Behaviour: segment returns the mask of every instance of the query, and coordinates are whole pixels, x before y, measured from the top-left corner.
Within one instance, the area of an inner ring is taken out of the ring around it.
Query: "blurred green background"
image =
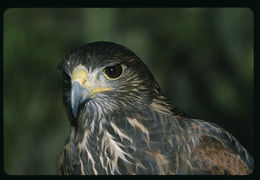
[[[58,63],[66,54],[71,49],[88,42],[104,40],[116,42],[127,47],[136,53],[145,63],[153,73],[164,93],[172,103],[178,105],[188,114],[197,118],[217,123],[234,135],[253,156],[254,128],[253,82],[253,13],[250,9],[242,8],[155,8],[115,9],[103,8],[57,9],[53,8],[25,9],[8,9],[4,14],[4,168],[7,174],[58,174],[58,159],[66,139],[69,134],[69,123],[62,102],[62,75],[56,67]]]

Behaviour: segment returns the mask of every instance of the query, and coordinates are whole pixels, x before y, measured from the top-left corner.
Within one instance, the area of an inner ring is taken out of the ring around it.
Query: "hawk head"
[[[120,45],[110,42],[95,42],[86,44],[78,48],[73,50],[68,54],[65,57],[58,66],[63,72],[64,83],[63,86],[63,100],[72,125],[83,126],[85,127],[90,125],[90,120],[95,119],[103,119],[100,117],[113,117],[113,113],[118,116],[126,114],[130,115],[133,113],[142,112],[146,106],[150,105],[154,95],[160,91],[153,77],[153,76],[145,65],[132,51]],[[113,118],[107,118],[105,119],[113,120]]]

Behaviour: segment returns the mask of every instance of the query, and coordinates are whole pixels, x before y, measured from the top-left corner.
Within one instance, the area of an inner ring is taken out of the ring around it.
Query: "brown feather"
[[[201,157],[200,161],[205,161],[206,163],[207,168],[213,167],[217,166],[217,170],[216,168],[213,169],[211,173],[214,174],[225,174],[224,170],[226,170],[228,174],[233,175],[246,175],[251,173],[250,169],[249,169],[238,155],[233,153],[224,146],[221,142],[214,138],[209,136],[202,136],[199,143],[194,150],[194,157],[197,153],[201,153]],[[198,160],[197,165],[201,168],[203,168]]]

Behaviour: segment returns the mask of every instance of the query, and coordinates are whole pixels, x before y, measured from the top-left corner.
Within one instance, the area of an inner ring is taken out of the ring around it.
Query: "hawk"
[[[243,146],[228,132],[216,124],[192,118],[187,115],[175,105],[171,105],[161,91],[152,74],[140,58],[124,46],[111,42],[102,41],[85,44],[73,50],[64,57],[57,67],[63,71],[63,101],[70,123],[70,134],[62,151],[59,162],[60,173],[64,175],[121,174],[156,174],[189,175],[200,174],[213,175],[217,174],[240,175],[250,174],[253,170],[253,159]]]

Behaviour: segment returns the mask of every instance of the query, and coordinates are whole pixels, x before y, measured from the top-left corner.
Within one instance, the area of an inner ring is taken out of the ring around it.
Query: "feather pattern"
[[[213,123],[191,118],[176,106],[170,104],[162,93],[152,74],[145,65],[133,52],[122,46],[111,42],[96,42],[84,45],[71,51],[59,64],[59,68],[63,70],[63,102],[70,121],[71,129],[70,135],[61,154],[59,165],[60,172],[65,175],[116,174],[244,174],[250,174],[253,170],[253,159],[243,146],[229,133],[219,126]],[[111,91],[98,93],[79,106],[79,112],[76,118],[72,115],[71,104],[71,77],[76,68],[83,68],[88,74],[88,82],[91,86],[106,87],[111,87]],[[118,80],[109,80],[104,77],[104,68],[114,64],[122,64],[125,68],[123,73]]]

